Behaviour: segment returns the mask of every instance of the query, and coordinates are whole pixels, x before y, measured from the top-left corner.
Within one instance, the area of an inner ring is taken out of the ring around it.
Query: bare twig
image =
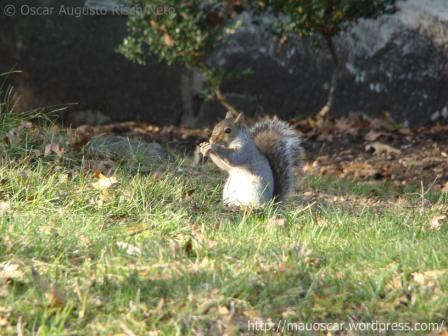
[[[17,336],[23,336],[23,329],[22,316],[20,316],[17,323]]]
[[[339,72],[340,65],[340,61],[335,47],[333,41],[332,36],[328,35],[324,35],[326,42],[332,56],[332,58],[336,66],[333,72],[329,91],[326,104],[322,108],[317,114],[317,118],[322,120],[327,119],[333,107]]]
[[[133,331],[128,328],[124,322],[120,322],[120,326],[125,334],[129,336],[136,336],[136,335]]]
[[[221,91],[219,87],[218,86],[215,90],[215,94],[217,98],[223,106],[224,106],[235,115],[235,116],[239,114],[240,111],[234,107]]]

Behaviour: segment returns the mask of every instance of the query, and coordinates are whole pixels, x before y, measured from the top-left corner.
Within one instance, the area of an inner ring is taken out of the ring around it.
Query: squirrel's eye
[[[225,127],[224,132],[228,134],[231,133],[231,128],[226,128]]]

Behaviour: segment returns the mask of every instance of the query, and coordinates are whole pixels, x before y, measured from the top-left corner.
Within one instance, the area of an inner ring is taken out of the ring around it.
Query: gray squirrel
[[[250,129],[246,126],[243,113],[238,114],[236,118],[232,112],[228,112],[224,120],[215,125],[208,143],[204,142],[199,145],[198,150],[205,157],[209,157],[216,166],[227,173],[228,177],[223,192],[223,200],[225,205],[232,206],[259,207],[274,199],[280,201],[285,200],[295,189],[295,181],[294,166],[299,163],[303,153],[299,136],[291,126],[285,122],[275,119],[270,119],[257,123]]]

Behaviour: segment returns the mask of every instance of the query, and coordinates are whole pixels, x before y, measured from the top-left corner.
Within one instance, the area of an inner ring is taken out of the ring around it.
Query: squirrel
[[[229,111],[224,120],[215,125],[209,141],[201,143],[198,147],[198,151],[205,157],[209,157],[218,168],[228,173],[228,177],[223,192],[223,201],[226,206],[238,206],[261,207],[274,198],[277,201],[284,201],[295,189],[295,183],[294,166],[299,163],[303,153],[299,136],[296,132],[288,123],[275,119],[270,119],[257,123],[249,129],[246,125],[243,113],[239,113],[236,117]]]

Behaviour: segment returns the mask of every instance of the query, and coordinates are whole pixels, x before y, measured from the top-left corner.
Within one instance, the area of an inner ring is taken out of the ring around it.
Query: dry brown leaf
[[[64,306],[67,300],[66,293],[63,289],[59,287],[55,284],[52,284],[49,291],[45,294],[49,302],[50,306],[55,307],[60,307]]]
[[[70,174],[64,173],[59,176],[59,181],[60,183],[64,183],[68,181],[69,175]]]
[[[277,216],[270,218],[267,223],[267,228],[270,229],[283,228],[287,226],[287,219],[283,217]]]
[[[10,130],[9,131],[6,135],[4,139],[4,140],[7,144],[11,144],[18,141],[21,137],[24,129],[31,129],[34,125],[30,122],[26,121],[22,121],[22,123],[17,127]]]
[[[357,136],[359,132],[359,128],[355,125],[354,124],[349,122],[346,118],[340,118],[336,121],[335,125],[336,129],[338,129],[341,133],[346,134],[352,135],[353,136]]]
[[[445,184],[442,188],[442,192],[444,192],[448,193],[448,182],[446,183]]]
[[[413,135],[413,131],[409,128],[401,128],[397,131],[401,134],[404,135],[409,136]]]
[[[379,129],[394,130],[395,128],[395,123],[392,119],[390,115],[390,113],[386,112],[383,114],[383,118],[371,118],[369,119],[370,123],[370,126],[375,129]]]
[[[385,135],[385,133],[379,132],[372,130],[371,130],[365,135],[364,139],[367,141],[371,142],[376,140],[380,137],[384,135]]]
[[[413,283],[421,287],[428,288],[433,290],[437,289],[439,281],[440,278],[448,275],[448,270],[429,270],[431,271],[421,272],[415,272],[411,274],[412,278],[412,283]]]
[[[19,264],[13,263],[8,261],[1,266],[0,267],[0,279],[6,281],[12,280],[17,281],[23,281],[25,277],[25,275]]]
[[[438,123],[439,124],[437,124],[430,128],[429,133],[434,134],[440,133],[444,133],[448,132],[448,125],[446,125]]]
[[[365,149],[368,151],[372,150],[373,148],[374,153],[380,155],[384,153],[387,154],[400,154],[401,152],[401,150],[395,148],[389,145],[382,143],[378,142],[374,142],[374,143],[366,145]]]
[[[46,145],[44,151],[44,156],[46,157],[53,153],[59,158],[63,158],[62,157],[64,153],[64,148],[63,148],[58,144],[53,142],[51,143]]]
[[[382,174],[381,173],[381,172],[370,164],[366,162],[352,162],[354,163],[350,163],[343,167],[341,177],[367,178],[375,176]]]
[[[11,207],[11,206],[10,202],[6,201],[2,201],[1,203],[0,201],[0,215],[4,215],[8,213]]]
[[[43,276],[42,277],[36,269],[32,268],[32,274],[33,280],[37,287],[43,292],[44,292],[50,306],[53,307],[60,307],[64,306],[67,300],[67,294],[65,290],[61,288],[55,283],[50,284],[48,280]]]
[[[430,230],[440,230],[442,223],[440,222],[446,219],[446,216],[444,215],[435,215],[437,216],[433,216],[430,221]]]
[[[117,242],[117,246],[122,250],[123,250],[128,254],[134,256],[140,256],[142,252],[140,248],[134,245],[124,242]]]
[[[218,309],[218,314],[221,315],[225,315],[223,316],[229,315],[230,311],[229,310],[226,306],[219,306]]]
[[[318,141],[325,141],[330,142],[334,140],[334,135],[329,132],[322,132],[317,138]]]
[[[9,324],[9,318],[6,316],[0,316],[0,328],[4,328],[8,326]]]
[[[389,290],[400,290],[403,288],[403,284],[402,277],[401,275],[396,275],[386,286],[386,288]]]

